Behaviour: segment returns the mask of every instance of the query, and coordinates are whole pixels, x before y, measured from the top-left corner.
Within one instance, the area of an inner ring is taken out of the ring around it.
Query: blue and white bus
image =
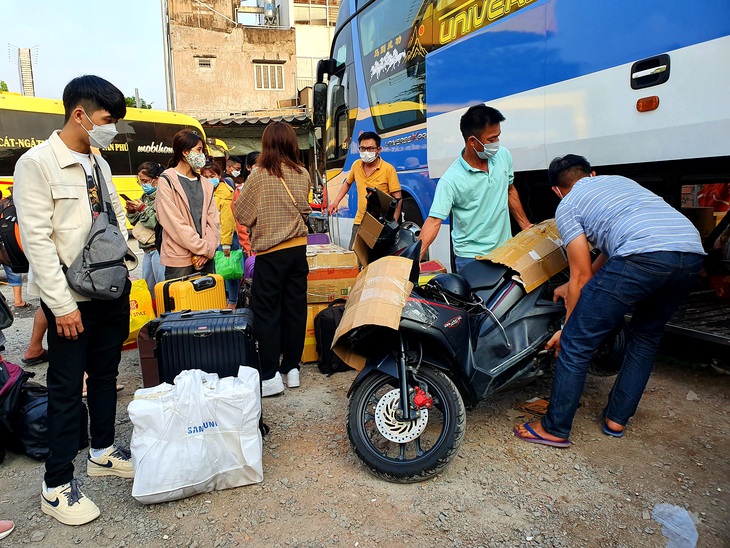
[[[342,0],[330,58],[320,62],[315,93],[315,123],[322,122],[328,196],[335,197],[358,155],[357,136],[365,130],[381,134],[384,159],[396,166],[403,191],[405,217],[420,224],[427,217],[438,180],[464,147],[458,119],[472,104],[485,103],[504,113],[501,141],[513,154],[516,184],[529,217],[534,222],[553,216],[557,200],[548,187],[546,170],[551,158],[571,152],[586,156],[599,174],[620,174],[633,178],[680,208],[682,185],[730,183],[730,0],[681,0],[510,0]],[[331,220],[333,236],[346,246],[358,203],[354,184],[336,219]],[[446,222],[431,249],[431,257],[450,265],[452,253],[448,227]],[[730,329],[724,341],[730,345]]]

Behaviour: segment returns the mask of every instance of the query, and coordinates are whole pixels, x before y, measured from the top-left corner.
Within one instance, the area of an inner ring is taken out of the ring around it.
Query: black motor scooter
[[[350,387],[347,426],[349,438],[357,455],[373,474],[385,480],[404,483],[421,481],[439,473],[456,455],[466,428],[465,406],[472,406],[497,392],[523,384],[545,374],[554,364],[553,355],[544,349],[546,343],[560,327],[565,315],[564,304],[553,302],[553,291],[569,278],[565,270],[528,293],[513,278],[516,273],[508,267],[485,261],[475,261],[457,274],[440,274],[421,287],[415,286],[403,309],[398,330],[365,325],[349,332],[344,339],[355,351],[366,357],[366,364]],[[421,245],[412,226],[403,231],[386,216],[382,220],[389,229],[373,251],[372,259],[389,253],[414,260],[411,281],[416,284]],[[605,375],[617,373],[620,366],[625,338],[621,330],[609,337],[593,360],[591,373]]]

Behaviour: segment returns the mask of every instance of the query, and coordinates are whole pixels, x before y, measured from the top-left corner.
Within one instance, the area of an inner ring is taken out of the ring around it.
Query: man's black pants
[[[129,333],[129,319],[130,315],[129,296],[131,284],[128,279],[123,293],[118,299],[82,301],[78,303],[84,330],[76,340],[62,338],[57,332],[55,317],[45,303],[40,303],[48,321],[48,331],[47,335],[49,358],[47,377],[48,397],[48,422],[50,455],[46,462],[45,480],[47,487],[52,488],[70,482],[74,475],[73,461],[79,449],[83,372],[88,372],[87,387],[91,442],[91,448],[106,448],[114,444],[117,394],[116,386],[122,346]]]
[[[273,378],[278,370],[285,374],[299,366],[304,346],[307,314],[307,286],[308,264],[306,258],[306,246],[299,246],[256,255],[252,292],[251,307],[254,314],[254,333],[259,345],[259,353],[261,364],[261,379],[266,380]],[[279,355],[284,355],[279,366]]]

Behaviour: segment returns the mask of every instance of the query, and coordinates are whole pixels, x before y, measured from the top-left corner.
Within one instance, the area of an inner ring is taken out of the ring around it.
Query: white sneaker
[[[295,388],[300,386],[300,373],[298,369],[291,369],[288,373],[284,375],[284,382],[287,388]]]
[[[262,381],[262,396],[265,397],[276,395],[284,392],[285,388],[281,375],[278,371],[275,376],[271,379],[265,380]]]
[[[46,492],[46,484],[43,482],[41,498],[41,506],[42,512],[53,517],[63,524],[70,525],[82,525],[90,522],[97,518],[100,514],[99,508],[87,497],[82,493],[78,487],[77,480],[73,479],[70,483],[57,487],[49,493]]]
[[[93,457],[90,449],[87,458],[87,474],[92,477],[103,476],[116,476],[124,478],[133,478],[134,474],[132,464],[130,451],[121,447],[113,446],[107,449],[103,454],[98,457]]]

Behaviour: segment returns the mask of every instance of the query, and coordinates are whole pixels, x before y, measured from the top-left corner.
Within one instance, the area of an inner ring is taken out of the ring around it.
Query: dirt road
[[[374,478],[360,465],[348,443],[345,425],[347,403],[346,392],[355,372],[323,377],[312,364],[303,368],[302,387],[264,401],[264,418],[273,430],[264,442],[264,480],[262,484],[202,495],[176,502],[144,507],[131,497],[131,480],[85,477],[84,453],[77,458],[77,473],[84,481],[83,489],[102,509],[102,517],[83,527],[65,527],[40,512],[39,495],[43,471],[42,464],[12,453],[0,467],[0,519],[15,519],[17,528],[2,546],[32,545],[62,547],[78,545],[115,546],[358,546],[666,546],[661,526],[651,519],[651,511],[658,502],[686,507],[696,518],[700,547],[730,546],[729,504],[730,470],[730,378],[696,362],[661,357],[638,412],[622,439],[607,438],[599,429],[598,416],[610,388],[611,379],[590,378],[572,435],[573,447],[566,450],[539,447],[516,440],[510,430],[519,420],[514,402],[549,395],[549,380],[501,395],[468,411],[466,435],[459,454],[443,474],[425,483],[405,485],[390,484]],[[123,358],[120,381],[127,386],[120,395],[117,419],[117,439],[127,446],[132,430],[125,409],[141,382],[136,351],[126,351]],[[18,364],[30,335],[31,318],[20,318],[6,332],[9,342],[3,357]],[[46,365],[31,368],[42,383]]]

